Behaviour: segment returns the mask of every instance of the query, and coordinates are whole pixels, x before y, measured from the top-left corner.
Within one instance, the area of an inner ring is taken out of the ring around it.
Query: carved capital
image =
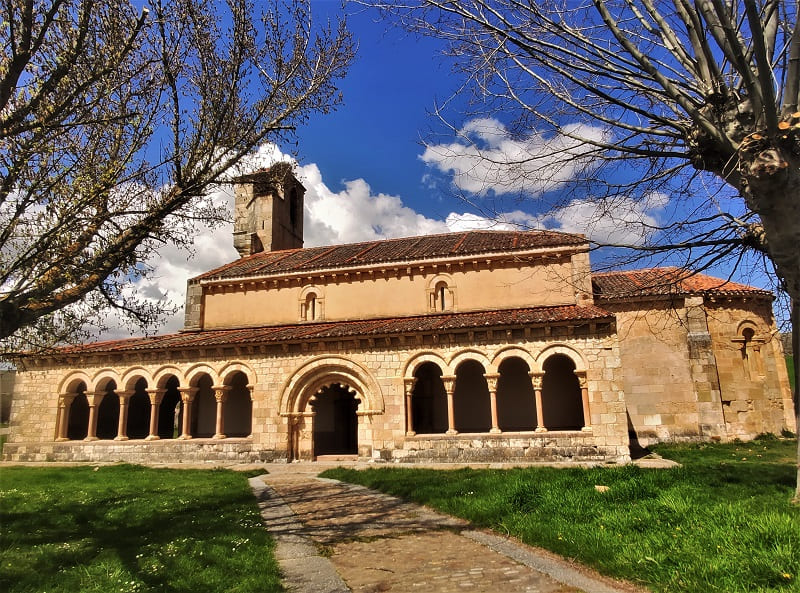
[[[199,389],[194,387],[189,387],[185,388],[177,388],[181,396],[181,400],[185,403],[192,402],[196,395]]]
[[[59,394],[59,400],[58,404],[60,408],[64,408],[69,407],[77,396],[78,394],[72,393]]]
[[[497,383],[499,378],[499,374],[492,373],[483,374],[487,382],[488,390],[491,392],[496,392],[497,388]]]
[[[231,387],[227,386],[214,386],[213,389],[215,398],[217,402],[223,402],[226,400],[227,396],[231,390]]]
[[[417,382],[417,377],[413,377],[409,378],[404,378],[404,392],[407,397],[411,396],[415,386]]]
[[[530,372],[529,374],[534,390],[542,390],[542,381],[545,373],[539,372]]]
[[[456,378],[455,376],[447,375],[441,377],[442,382],[447,393],[452,394],[455,386]]]
[[[147,389],[146,391],[150,399],[151,405],[157,405],[162,401],[163,396],[166,392],[166,389]]]
[[[135,393],[135,391],[116,391],[117,396],[118,394],[119,400],[121,405],[127,405],[128,401]]]

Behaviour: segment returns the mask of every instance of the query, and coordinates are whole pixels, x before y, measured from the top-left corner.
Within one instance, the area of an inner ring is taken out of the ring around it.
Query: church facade
[[[795,429],[788,378],[771,311],[772,294],[751,287],[670,268],[591,274],[588,243],[583,237],[546,231],[476,231],[312,248],[302,248],[303,186],[281,166],[236,180],[234,243],[242,258],[188,281],[185,329],[176,334],[89,344],[20,359],[5,459],[158,462],[290,461],[296,459],[357,458],[389,461],[626,461],[633,440],[645,445],[659,441],[751,438],[761,433]]]

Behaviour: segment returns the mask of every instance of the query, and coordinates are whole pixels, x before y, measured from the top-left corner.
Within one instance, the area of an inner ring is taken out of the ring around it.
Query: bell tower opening
[[[302,248],[303,244],[303,206],[305,189],[293,174],[291,163],[282,162],[265,169],[233,179],[235,199],[234,246],[242,257],[265,251],[273,251]]]

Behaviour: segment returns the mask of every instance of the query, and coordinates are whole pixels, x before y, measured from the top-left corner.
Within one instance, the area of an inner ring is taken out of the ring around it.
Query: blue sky
[[[348,26],[359,46],[355,61],[341,87],[344,101],[336,112],[315,117],[308,125],[298,131],[300,164],[316,163],[331,189],[340,190],[342,181],[364,178],[374,190],[402,197],[405,204],[428,215],[448,214],[440,201],[447,196],[434,192],[422,182],[427,168],[419,158],[423,151],[420,138],[436,122],[429,114],[437,99],[441,100],[451,95],[455,82],[450,75],[449,66],[440,55],[438,42],[430,39],[418,38],[378,21],[376,12],[351,4],[346,7]],[[343,12],[338,0],[317,0],[311,4],[316,19],[335,17]]]

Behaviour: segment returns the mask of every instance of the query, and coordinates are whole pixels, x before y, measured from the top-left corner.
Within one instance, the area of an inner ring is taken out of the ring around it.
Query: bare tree
[[[147,326],[162,308],[130,291],[130,279],[148,273],[144,262],[165,242],[191,244],[190,222],[197,218],[212,219],[223,217],[203,197],[262,143],[290,139],[295,126],[313,113],[330,111],[341,100],[336,84],[352,61],[354,46],[344,24],[312,24],[309,0],[252,4],[251,0],[229,0],[225,3],[196,0],[149,0],[144,2],[100,0],[3,0],[0,71],[0,336],[6,349],[39,347],[72,337],[108,306]]]
[[[539,2],[515,0],[422,0],[408,3],[369,1],[413,31],[442,39],[465,81],[463,90],[472,90],[470,114],[503,114],[519,135],[550,133],[564,139],[548,154],[526,154],[497,161],[496,153],[484,154],[494,166],[515,170],[519,176],[535,179],[541,163],[573,163],[573,173],[561,193],[581,186],[610,212],[621,198],[645,199],[655,189],[684,198],[680,218],[647,233],[649,253],[681,250],[689,262],[702,265],[730,255],[739,258],[748,250],[762,254],[773,265],[781,286],[791,298],[796,354],[800,321],[800,45],[798,2],[775,0],[673,0],[667,3],[650,0],[546,0]],[[796,410],[800,411],[797,388],[794,394]],[[800,466],[796,499],[800,502]]]

